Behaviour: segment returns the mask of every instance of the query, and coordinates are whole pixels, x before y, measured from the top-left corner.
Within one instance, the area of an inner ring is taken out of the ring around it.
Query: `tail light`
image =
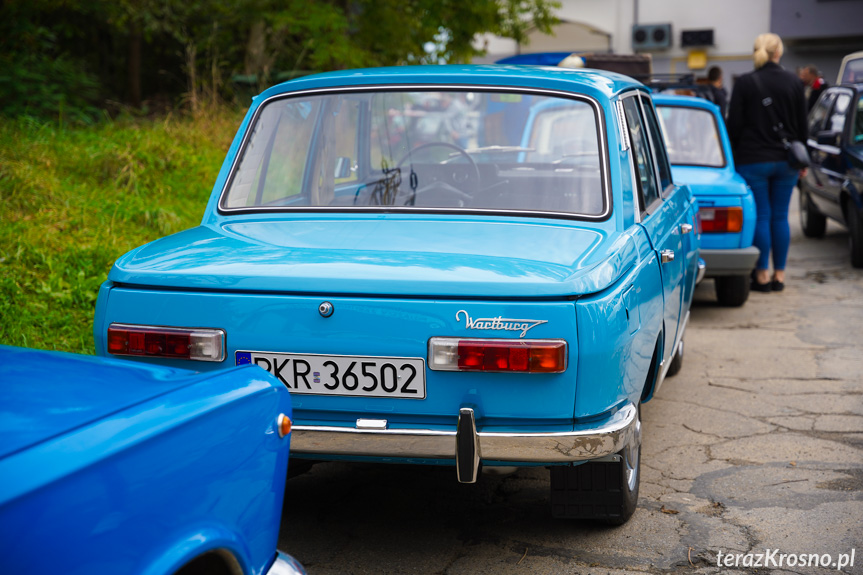
[[[113,355],[173,358],[216,362],[225,360],[225,332],[219,329],[177,328],[118,324],[109,325],[107,336],[107,344],[108,352]]]
[[[429,340],[429,368],[433,370],[452,371],[512,372],[523,373],[560,373],[566,370],[567,344],[565,340],[514,340],[492,339],[470,339],[435,337]]]
[[[742,230],[743,220],[743,211],[741,207],[713,207],[709,208],[700,208],[699,211],[702,232],[706,233],[739,232]]]

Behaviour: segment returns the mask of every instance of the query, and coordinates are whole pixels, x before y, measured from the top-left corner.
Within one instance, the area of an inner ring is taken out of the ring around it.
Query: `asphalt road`
[[[743,308],[719,308],[709,279],[698,288],[687,335],[684,366],[643,409],[644,435],[639,509],[625,526],[614,528],[583,522],[552,520],[548,500],[548,470],[530,468],[505,477],[483,476],[476,485],[457,484],[454,469],[356,464],[321,464],[288,482],[279,547],[297,557],[312,575],[401,573],[458,575],[474,574],[767,573],[863,573],[863,271],[849,267],[847,231],[832,222],[823,241],[802,237],[794,209],[787,285],[784,293],[753,293]],[[780,555],[819,555],[819,561],[849,562],[854,550],[854,566],[818,568]]]

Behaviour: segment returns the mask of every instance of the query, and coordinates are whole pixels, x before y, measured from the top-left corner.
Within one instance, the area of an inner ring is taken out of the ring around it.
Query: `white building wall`
[[[708,66],[717,65],[723,68],[727,79],[752,70],[751,58],[753,41],[758,34],[769,31],[771,0],[561,0],[561,7],[556,13],[560,19],[585,24],[611,35],[611,44],[615,53],[624,54],[632,53],[631,33],[633,24],[648,24],[671,23],[673,41],[670,49],[652,51],[654,73],[683,73],[692,71],[699,75],[706,73],[706,69],[690,70],[687,62],[690,49],[680,48],[680,35],[683,30],[714,29],[714,46],[707,48]],[[518,47],[513,41],[485,37],[478,45],[486,44],[489,56],[481,61],[489,62],[518,53],[532,52],[530,45]],[[573,49],[564,37],[558,37],[555,51],[565,51]]]

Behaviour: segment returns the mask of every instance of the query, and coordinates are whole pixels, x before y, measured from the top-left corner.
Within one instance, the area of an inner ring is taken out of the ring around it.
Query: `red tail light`
[[[566,370],[567,345],[564,340],[514,340],[492,339],[467,339],[437,337],[429,339],[429,368],[433,370],[538,373],[559,373]]]
[[[117,324],[110,324],[107,334],[107,346],[109,354],[116,355],[158,357],[186,359],[202,361],[223,361],[225,357],[224,347],[225,333],[221,329],[193,329]]]
[[[741,207],[704,207],[699,209],[699,214],[701,221],[701,228],[703,233],[741,232],[743,223],[743,211]]]

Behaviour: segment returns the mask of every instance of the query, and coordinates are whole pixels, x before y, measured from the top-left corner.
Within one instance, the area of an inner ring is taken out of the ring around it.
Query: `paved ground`
[[[854,565],[841,572],[863,574],[863,271],[850,268],[846,232],[832,223],[824,240],[803,239],[792,213],[793,238],[786,291],[776,294],[753,293],[741,309],[718,308],[710,280],[699,286],[687,336],[685,363],[680,375],[667,380],[655,399],[644,406],[643,474],[639,507],[629,524],[616,528],[550,519],[547,470],[524,470],[505,478],[484,476],[477,485],[458,485],[453,470],[371,465],[321,464],[308,473],[290,480],[279,547],[301,560],[311,575],[345,573],[492,574],[526,573],[615,575],[623,573],[831,573],[838,569],[778,565],[780,554],[831,554],[834,560],[855,549]],[[773,553],[768,567],[717,567],[718,554],[765,553]]]

